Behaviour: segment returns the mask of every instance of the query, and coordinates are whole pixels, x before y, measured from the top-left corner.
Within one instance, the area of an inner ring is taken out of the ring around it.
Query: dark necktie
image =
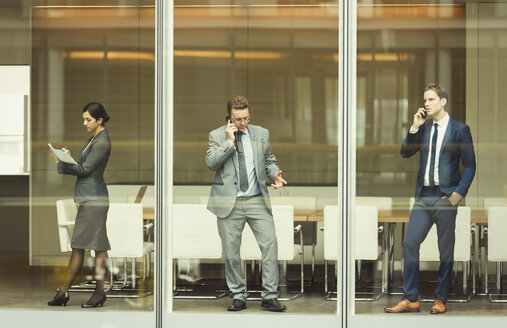
[[[435,165],[436,152],[438,133],[438,124],[434,122],[434,132],[432,140],[431,151],[430,165],[429,176],[429,182],[431,187],[434,187],[435,185],[434,177]]]
[[[247,191],[249,186],[248,181],[248,176],[246,168],[244,150],[243,145],[241,139],[243,135],[243,132],[239,132],[237,135],[237,140],[238,150],[237,148],[238,156],[239,171],[240,181],[240,188],[243,192]]]

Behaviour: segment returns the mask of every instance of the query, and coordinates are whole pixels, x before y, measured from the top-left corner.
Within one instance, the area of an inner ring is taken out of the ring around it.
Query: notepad
[[[72,164],[78,164],[72,157],[72,156],[68,154],[65,150],[61,149],[56,149],[50,144],[52,143],[48,143],[49,148],[50,148],[59,160],[65,163]]]

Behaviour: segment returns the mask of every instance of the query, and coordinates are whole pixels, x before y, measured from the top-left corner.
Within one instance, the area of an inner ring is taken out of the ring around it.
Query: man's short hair
[[[232,108],[233,109],[244,109],[249,108],[249,104],[247,98],[241,95],[237,95],[228,101],[227,106],[227,112],[230,116]]]
[[[436,83],[428,83],[424,88],[424,92],[431,90],[435,92],[441,99],[446,99],[447,103],[448,101],[448,95],[447,90],[443,87]]]

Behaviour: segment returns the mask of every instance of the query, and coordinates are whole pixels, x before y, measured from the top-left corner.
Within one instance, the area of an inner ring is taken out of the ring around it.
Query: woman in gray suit
[[[74,198],[75,202],[79,204],[71,243],[72,253],[68,268],[67,277],[55,296],[47,305],[54,306],[66,305],[69,300],[69,289],[82,267],[86,248],[95,251],[95,270],[97,283],[95,291],[87,303],[81,304],[83,308],[102,306],[106,300],[106,294],[104,290],[104,281],[107,270],[107,252],[110,248],[106,230],[106,222],[109,205],[108,191],[103,176],[111,151],[111,142],[107,131],[104,125],[109,120],[109,116],[102,105],[98,103],[89,103],[83,109],[83,124],[87,131],[94,134],[87,142],[80,154],[78,164],[61,163],[51,151],[51,154],[58,168],[58,173],[77,176]]]

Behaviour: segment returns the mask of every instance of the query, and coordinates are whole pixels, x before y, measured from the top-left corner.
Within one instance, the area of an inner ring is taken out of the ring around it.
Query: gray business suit
[[[262,253],[262,280],[263,290],[261,296],[264,299],[276,298],[279,278],[277,258],[278,254],[276,237],[268,191],[266,185],[266,176],[274,183],[274,177],[279,170],[276,159],[270,149],[269,131],[259,126],[249,125],[248,131],[252,148],[255,172],[261,194],[254,197],[237,197],[238,188],[237,165],[235,158],[236,149],[227,139],[225,125],[209,133],[209,146],[206,156],[206,165],[212,170],[216,171],[209,198],[207,208],[217,216],[217,227],[222,240],[224,252],[226,279],[233,298],[246,299],[246,282],[241,268],[240,249],[242,233],[245,223],[249,224],[256,238]]]
[[[76,175],[77,179],[75,187],[74,197],[74,201],[79,204],[71,245],[72,248],[83,249],[102,250],[110,250],[110,245],[107,237],[106,224],[107,214],[109,206],[109,200],[107,188],[103,176],[111,151],[111,142],[107,130],[104,129],[93,138],[90,138],[81,152],[78,164],[58,163],[58,173],[63,174]]]

